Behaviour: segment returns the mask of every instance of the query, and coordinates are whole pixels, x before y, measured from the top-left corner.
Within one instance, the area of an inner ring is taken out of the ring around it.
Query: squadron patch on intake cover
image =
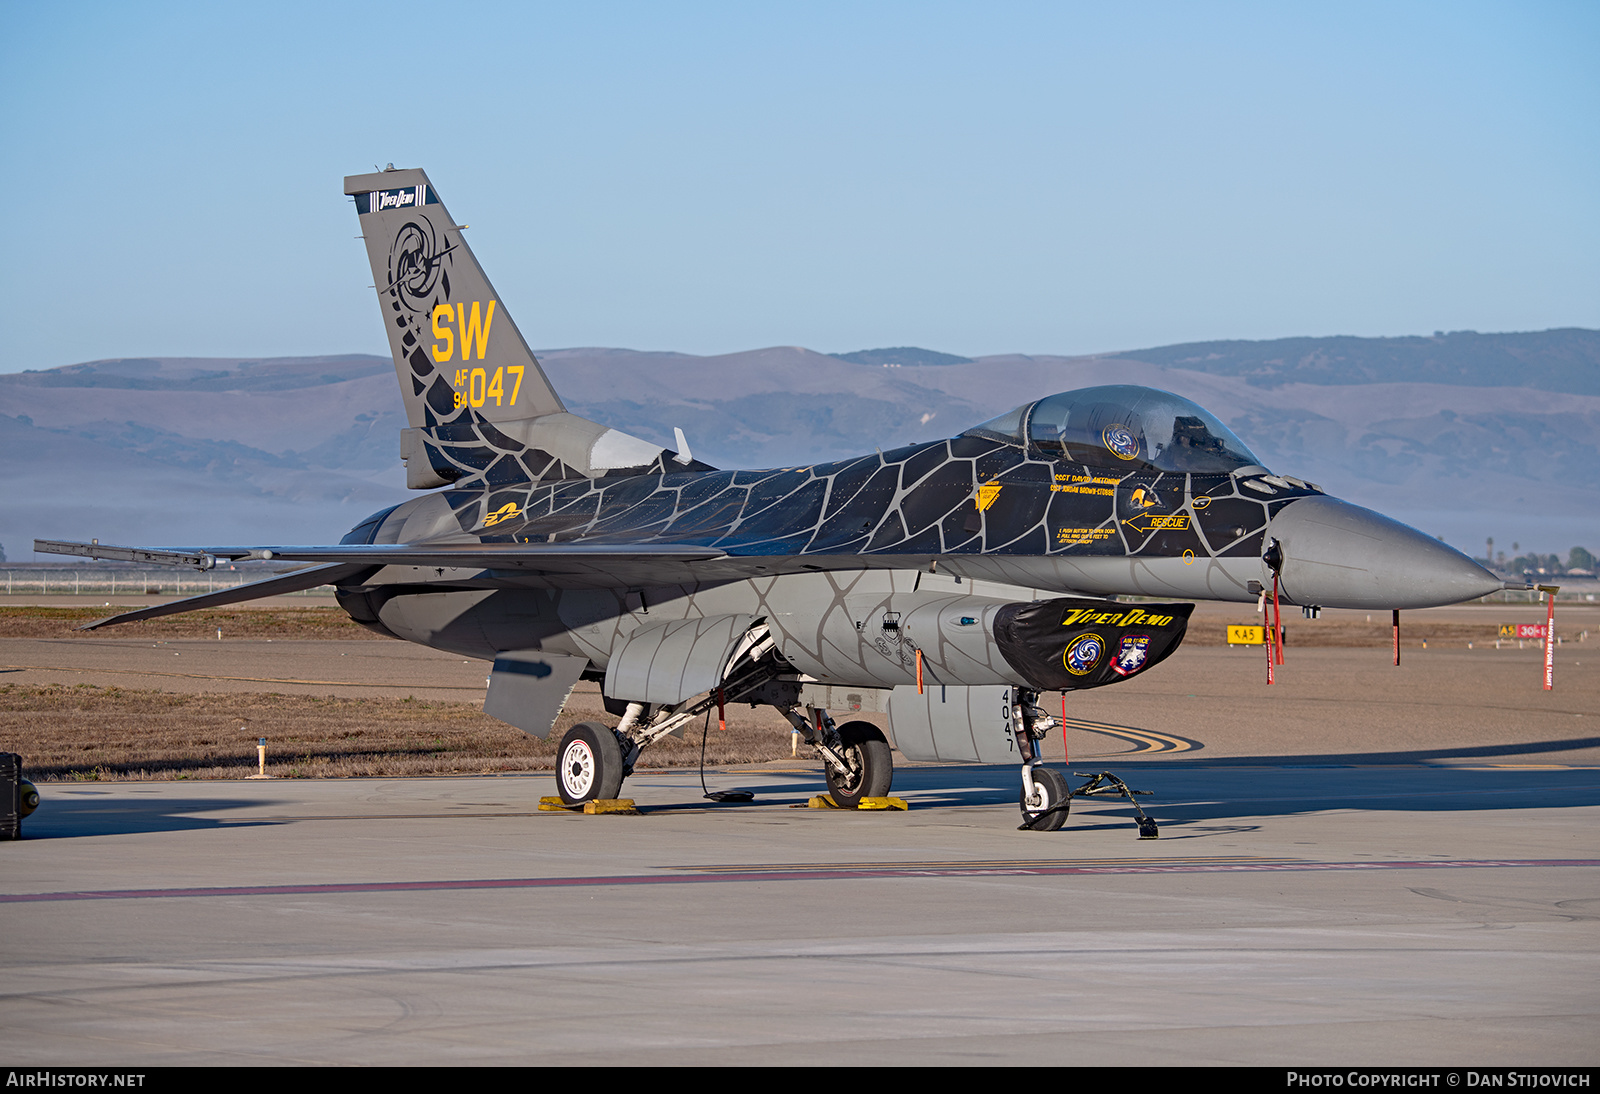
[[[1122,638],[1112,666],[1113,671],[1121,676],[1128,676],[1142,668],[1148,660],[1150,635],[1127,635]]]
[[[1063,663],[1067,670],[1075,675],[1086,675],[1099,663],[1105,647],[1104,639],[1098,634],[1091,633],[1079,636],[1068,646],[1063,655]]]

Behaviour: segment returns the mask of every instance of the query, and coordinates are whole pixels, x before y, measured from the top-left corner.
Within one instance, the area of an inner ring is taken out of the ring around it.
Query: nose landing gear
[[[1022,788],[1019,800],[1023,821],[1018,830],[1050,832],[1059,830],[1067,820],[1072,798],[1111,794],[1126,798],[1133,807],[1140,839],[1159,839],[1159,830],[1154,820],[1146,815],[1134,799],[1134,795],[1148,795],[1153,792],[1133,790],[1111,772],[1074,773],[1075,777],[1090,780],[1077,788],[1069,791],[1066,779],[1059,771],[1041,764],[1038,744],[1055,720],[1035,706],[1038,692],[1019,688],[1013,710],[1022,724],[1013,733],[1022,757]]]

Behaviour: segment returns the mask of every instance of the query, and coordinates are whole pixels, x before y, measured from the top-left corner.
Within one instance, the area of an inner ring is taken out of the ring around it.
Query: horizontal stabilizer
[[[353,578],[373,568],[367,564],[333,564],[312,567],[287,574],[113,616],[84,625],[77,629],[86,630],[232,604],[277,595],[297,592]]]
[[[208,553],[125,547],[95,543],[85,544],[76,542],[36,540],[33,546],[34,552],[77,556],[100,560],[132,562],[159,565],[188,566],[207,571],[215,566],[216,556]]]
[[[693,563],[727,558],[724,551],[711,547],[670,544],[508,543],[354,544],[319,546],[228,546],[179,551],[35,540],[36,552],[78,555],[94,558],[179,565],[199,565],[199,560],[223,558],[347,564],[366,567],[391,565],[462,568],[518,568],[557,573],[622,562]]]

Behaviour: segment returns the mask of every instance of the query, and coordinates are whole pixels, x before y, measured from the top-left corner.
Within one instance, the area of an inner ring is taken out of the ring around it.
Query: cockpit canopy
[[[1021,407],[967,431],[963,434],[1027,446],[1047,458],[1103,466],[1148,468],[1165,472],[1226,473],[1243,466],[1260,466],[1260,460],[1226,426],[1195,403],[1171,393],[1151,388],[1128,385],[1107,385],[1056,394]]]

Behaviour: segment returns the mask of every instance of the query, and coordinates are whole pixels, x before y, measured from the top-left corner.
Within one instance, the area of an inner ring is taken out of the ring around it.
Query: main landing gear
[[[618,797],[625,772],[621,742],[610,728],[598,722],[584,722],[573,725],[564,736],[558,750],[557,783],[560,796],[566,805],[575,806],[591,800],[614,799]]]
[[[863,798],[886,797],[892,785],[893,765],[890,747],[882,731],[867,721],[853,721],[837,729],[839,744],[833,751],[845,762],[842,767],[830,759],[825,761],[825,777],[830,795],[839,807],[849,809],[856,808]]]
[[[837,725],[826,709],[801,704],[797,687],[792,694],[771,703],[784,713],[806,744],[815,748],[822,759],[829,795],[839,808],[856,809],[864,799],[887,797],[892,786],[893,764],[890,746],[882,731],[870,722],[859,720]]]
[[[596,721],[574,724],[561,739],[557,759],[557,785],[563,803],[575,807],[591,800],[617,798],[643,747],[679,728],[717,703],[714,694],[675,710],[652,710],[643,704],[631,703],[616,731]],[[853,810],[866,798],[887,797],[893,784],[893,761],[890,747],[884,733],[872,723],[856,720],[837,727],[825,710],[802,708],[798,702],[798,685],[778,686],[771,698],[823,757],[828,792],[839,807]],[[761,692],[759,688],[741,689],[742,697]]]
[[[563,737],[558,750],[556,780],[561,799],[567,806],[578,806],[590,801],[618,798],[623,781],[632,774],[642,750],[669,734],[682,733],[694,720],[735,701],[793,704],[798,700],[799,684],[782,684],[777,677],[792,670],[782,659],[765,625],[750,629],[729,661],[720,687],[673,705],[629,701],[615,730],[599,722],[582,722],[571,727]],[[857,746],[866,754],[876,754],[872,741],[861,738]],[[879,733],[877,739],[885,764],[888,758],[888,745]],[[855,768],[870,772],[877,770],[870,762],[862,761]],[[869,774],[862,785],[876,786],[876,775]],[[750,800],[728,793],[722,800]]]

